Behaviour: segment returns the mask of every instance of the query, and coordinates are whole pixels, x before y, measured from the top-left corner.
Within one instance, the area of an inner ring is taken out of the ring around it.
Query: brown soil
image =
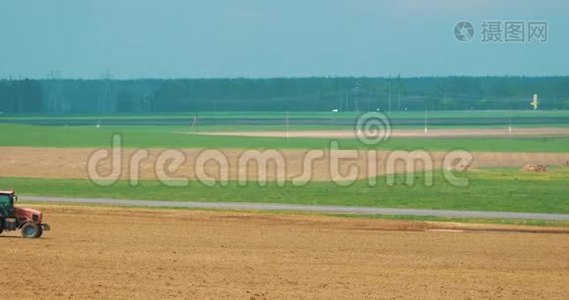
[[[58,206],[41,207],[53,229],[38,240],[23,240],[14,232],[0,236],[4,270],[0,283],[11,298],[155,298],[169,297],[180,298],[385,298],[537,298],[560,299],[569,297],[569,234],[558,234],[495,232],[451,232],[435,223],[356,219],[315,216],[298,216],[234,213],[107,208],[99,207],[85,208]]]
[[[88,178],[87,163],[91,154],[98,149],[80,148],[37,148],[15,147],[0,147],[0,176],[7,177],[64,178],[76,178],[83,179]],[[569,161],[569,154],[561,153],[507,153],[473,152],[474,161],[468,165],[469,170],[481,167],[516,167],[521,169],[527,164],[564,165]],[[350,166],[356,166],[359,179],[388,173],[401,172],[405,170],[403,163],[399,162],[392,168],[388,168],[386,162],[391,152],[381,151],[377,152],[377,170],[373,171],[373,160],[369,159],[365,151],[356,151],[358,158],[340,160],[340,172],[343,176],[348,173]],[[285,162],[285,178],[290,179],[297,178],[311,167],[304,168],[304,158],[308,150],[279,150]],[[195,159],[203,149],[183,149],[187,161],[174,172],[167,174],[173,177],[180,177],[190,179],[196,179],[196,168]],[[311,181],[330,181],[332,176],[330,153],[326,152],[325,157],[314,162],[311,173]],[[162,149],[149,149],[149,157],[141,161],[139,175],[140,179],[157,179],[156,164]],[[247,150],[227,149],[221,149],[229,164],[229,180],[238,180],[238,158]],[[122,155],[121,179],[129,178],[129,162],[135,150],[131,149],[125,149]],[[217,180],[221,178],[218,166],[211,160],[205,166],[205,172]],[[448,152],[430,152],[434,168],[441,168],[443,159]],[[245,171],[248,179],[253,180],[259,177],[259,172],[255,164],[249,164]],[[102,160],[99,165],[99,173],[104,176],[111,172],[111,160]],[[270,164],[266,175],[269,180],[274,180],[277,176],[274,165]],[[345,154],[353,151],[339,150],[335,153]],[[422,170],[423,166],[419,163],[414,170]]]

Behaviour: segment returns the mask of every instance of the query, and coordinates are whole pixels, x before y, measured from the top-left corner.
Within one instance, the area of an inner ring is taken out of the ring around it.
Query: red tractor
[[[44,231],[49,231],[50,229],[49,225],[42,223],[43,217],[42,212],[31,209],[14,207],[14,203],[17,202],[17,197],[14,191],[0,191],[0,234],[5,230],[11,231],[14,230],[21,230],[23,238],[37,238],[41,237]]]

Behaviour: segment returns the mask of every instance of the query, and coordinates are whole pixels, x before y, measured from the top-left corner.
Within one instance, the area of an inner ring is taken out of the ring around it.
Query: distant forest
[[[533,94],[538,94],[540,99],[540,109],[569,109],[569,77],[438,77],[416,78],[342,78],[314,77],[310,78],[237,79],[162,79],[118,80],[104,79],[96,80],[40,79],[0,80],[0,111],[4,113],[68,113],[91,114],[226,111],[353,111],[378,110],[385,111],[422,110],[426,107],[431,110],[529,109]]]

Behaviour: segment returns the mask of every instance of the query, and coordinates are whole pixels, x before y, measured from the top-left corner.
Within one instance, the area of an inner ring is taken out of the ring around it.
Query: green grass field
[[[0,124],[0,146],[49,147],[110,147],[113,134],[122,134],[124,147],[131,148],[165,148],[169,147],[180,148],[248,148],[271,149],[306,149],[327,148],[331,139],[323,138],[269,138],[208,136],[189,134],[190,130],[183,127],[161,126],[122,126],[97,128],[93,127],[62,127]],[[378,149],[393,150],[443,150],[462,149],[470,151],[513,152],[569,152],[569,138],[565,137],[557,138],[455,138],[451,139],[435,138],[394,138],[373,147]],[[355,139],[343,139],[338,141],[341,149],[361,149],[370,147],[360,143]]]
[[[569,213],[569,168],[558,168],[551,172],[538,174],[526,173],[511,169],[474,170],[466,173],[471,183],[469,187],[462,188],[450,186],[439,173],[435,174],[435,184],[431,187],[424,186],[422,177],[418,175],[415,186],[404,185],[402,177],[398,177],[398,184],[391,186],[386,185],[385,177],[378,177],[379,186],[369,187],[365,180],[346,187],[340,187],[331,182],[314,182],[302,187],[288,185],[283,188],[271,183],[263,188],[252,182],[243,188],[233,181],[226,187],[210,188],[195,182],[184,188],[167,187],[156,181],[142,181],[138,187],[132,187],[125,181],[121,181],[110,187],[100,187],[87,180],[80,180],[13,178],[0,178],[0,187],[13,188],[25,195],[183,201],[219,201],[365,206],[380,207],[446,209],[557,213]],[[63,148],[68,147],[96,147],[107,148],[111,146],[111,137],[115,134],[121,134],[124,148],[194,148],[319,149],[328,148],[331,140],[326,138],[270,138],[207,136],[192,134],[191,126],[101,126],[42,126],[7,124],[0,124],[0,146],[43,147]],[[460,149],[470,151],[499,152],[530,152],[569,153],[569,137],[541,138],[394,138],[372,147],[381,150],[438,150],[442,151]],[[569,118],[569,111],[519,111],[515,112],[499,111],[475,112],[430,112],[431,118],[510,118]],[[284,118],[286,113],[200,113],[200,118]],[[199,131],[264,130],[284,130],[284,125],[238,125],[229,127],[213,125],[199,127]],[[354,119],[357,115],[353,113],[290,113],[289,118]],[[98,116],[4,116],[0,118],[18,120],[49,118],[68,119],[92,119]],[[183,114],[145,116],[133,115],[103,116],[99,119],[128,118],[192,118]],[[351,130],[350,126],[290,125],[290,130],[321,129],[340,129]],[[364,149],[370,147],[360,143],[355,139],[339,139],[340,149]],[[423,112],[392,113],[391,118],[422,118]],[[568,126],[569,122],[563,122],[557,126]],[[502,124],[486,125],[499,128]],[[528,127],[539,126],[531,123]]]
[[[365,180],[346,187],[341,187],[331,182],[314,182],[302,187],[287,185],[281,188],[271,183],[263,188],[252,182],[243,187],[234,182],[225,187],[208,187],[193,181],[186,187],[177,187],[165,186],[157,181],[142,181],[139,186],[131,187],[127,181],[120,181],[109,187],[97,186],[87,180],[0,178],[0,186],[10,187],[24,195],[32,195],[95,198],[136,199],[147,200],[249,202],[336,205],[411,208],[503,211],[557,213],[569,213],[569,168],[559,168],[547,173],[526,173],[510,169],[493,169],[478,171],[471,171],[462,175],[470,179],[470,185],[466,187],[455,187],[447,183],[440,172],[435,172],[434,185],[430,187],[425,186],[423,175],[418,175],[414,185],[406,185],[404,176],[396,176],[396,185],[388,186],[385,177],[379,177],[377,186],[370,187]]]

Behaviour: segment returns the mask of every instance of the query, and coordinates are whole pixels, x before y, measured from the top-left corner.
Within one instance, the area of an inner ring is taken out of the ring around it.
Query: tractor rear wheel
[[[41,236],[42,234],[42,230],[40,226],[36,224],[30,223],[26,223],[21,229],[23,239],[24,238],[37,238]]]
[[[40,238],[42,236],[43,232],[43,228],[40,226],[38,226],[38,229],[39,231],[36,237],[36,238]]]

